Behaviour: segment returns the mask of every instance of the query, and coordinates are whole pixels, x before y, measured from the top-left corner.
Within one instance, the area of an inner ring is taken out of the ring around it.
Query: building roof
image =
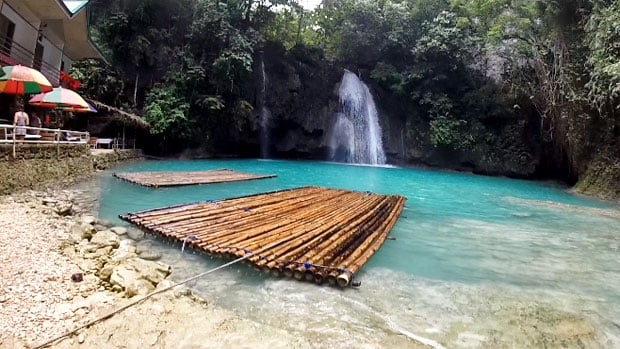
[[[66,8],[71,14],[75,14],[85,7],[89,0],[63,0],[62,2]]]
[[[100,110],[104,110],[118,117],[125,122],[127,122],[136,126],[146,129],[150,128],[150,126],[144,119],[137,115],[120,110],[119,108],[113,107],[98,101],[92,99],[86,98],[87,101],[92,104],[95,108]]]
[[[102,55],[90,40],[88,28],[88,18],[86,8],[89,0],[5,0],[5,2],[24,16],[25,19],[34,24],[40,22],[43,29],[43,34],[53,43],[59,47],[62,47],[66,55],[73,60],[77,60],[85,58],[92,58],[103,59]]]

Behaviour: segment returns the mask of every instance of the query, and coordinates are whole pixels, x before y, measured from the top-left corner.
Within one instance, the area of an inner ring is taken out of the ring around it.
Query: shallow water
[[[245,160],[209,161],[145,161],[118,168],[114,171],[203,170],[225,168],[256,173],[277,173],[277,178],[234,183],[155,189],[146,188],[115,179],[108,171],[100,173],[96,185],[100,189],[99,217],[119,223],[118,214],[181,203],[232,197],[305,185],[316,185],[407,196],[406,207],[390,235],[397,240],[388,240],[356,276],[363,286],[344,290],[270,277],[243,265],[235,266],[207,276],[193,283],[191,287],[217,304],[259,322],[284,329],[315,342],[317,347],[411,347],[410,333],[432,339],[448,347],[620,347],[620,224],[618,208],[610,203],[568,194],[563,187],[551,184],[426,170],[382,167],[351,166],[333,163]],[[163,262],[173,265],[172,279],[181,280],[220,265],[225,261],[203,255],[181,254],[180,246],[152,239],[152,248],[164,254]]]

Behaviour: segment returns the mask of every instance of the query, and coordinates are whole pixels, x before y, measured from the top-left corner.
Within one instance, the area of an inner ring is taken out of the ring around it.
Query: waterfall
[[[331,153],[329,158],[333,161],[340,161],[363,164],[385,164],[385,158],[381,136],[382,132],[378,120],[378,113],[372,96],[367,86],[352,72],[346,69],[339,88],[339,105],[340,111],[336,116],[336,121],[332,129],[330,143]]]
[[[267,91],[267,77],[265,71],[265,66],[263,58],[261,54],[260,64],[261,68],[260,80],[261,78],[261,87],[258,94],[259,114],[260,136],[260,154],[261,158],[269,158],[270,140],[270,133],[269,124],[271,116],[271,113],[267,107],[266,103]]]

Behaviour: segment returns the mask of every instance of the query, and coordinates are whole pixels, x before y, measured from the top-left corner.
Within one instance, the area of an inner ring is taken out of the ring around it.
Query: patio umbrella
[[[52,91],[35,95],[29,100],[29,104],[42,107],[63,109],[64,108],[81,108],[85,109],[89,108],[89,104],[77,93],[69,89],[59,87],[55,87]]]
[[[90,112],[95,113],[99,112],[89,103],[88,104],[87,102],[88,106],[87,108],[81,107],[66,107],[60,108],[61,111],[65,111],[77,113],[85,113]]]
[[[2,68],[3,76],[0,77],[0,93],[17,94],[31,94],[52,91],[52,85],[43,74],[36,70],[25,66],[16,65],[14,66],[6,66]]]

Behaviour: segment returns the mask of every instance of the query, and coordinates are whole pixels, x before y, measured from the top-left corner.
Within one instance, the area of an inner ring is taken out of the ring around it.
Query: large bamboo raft
[[[267,178],[271,178],[277,176],[272,174],[266,175],[262,175],[239,172],[227,169],[216,169],[218,170],[182,172],[134,172],[114,173],[113,175],[120,179],[145,186],[154,187],[175,186],[199,184],[204,184],[239,181]]]
[[[256,267],[277,276],[284,275],[321,284],[325,281],[345,287],[349,284],[354,274],[382,244],[399,216],[406,198],[395,195],[380,195],[367,192],[357,192],[317,187],[303,187],[218,201],[210,201],[179,205],[126,214],[119,217],[144,228],[148,231],[181,242],[189,247],[220,256],[236,258],[250,254],[248,260]]]

